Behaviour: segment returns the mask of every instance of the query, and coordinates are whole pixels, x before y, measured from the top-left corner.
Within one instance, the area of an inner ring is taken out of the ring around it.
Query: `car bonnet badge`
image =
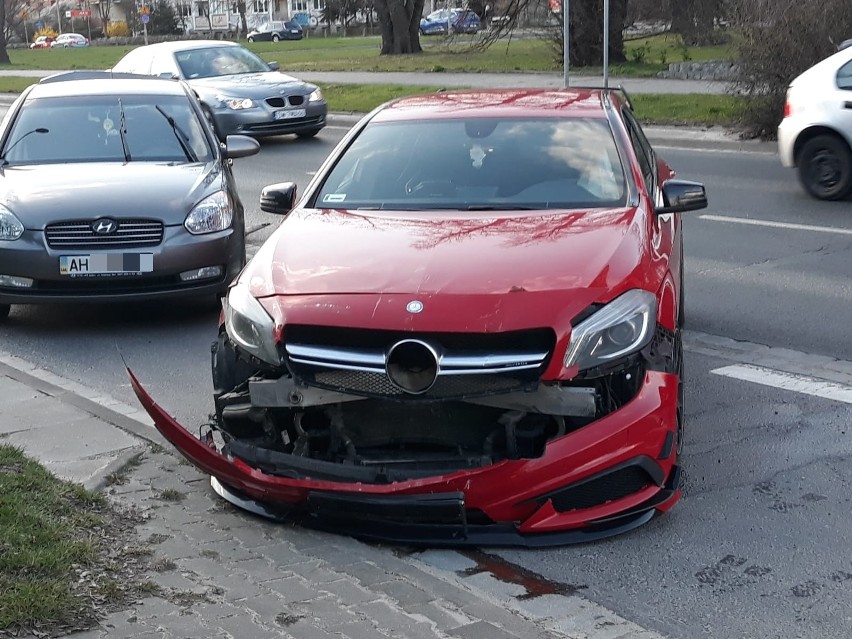
[[[407,304],[406,309],[409,312],[415,314],[420,313],[424,309],[424,305],[421,301],[417,300],[412,300]]]

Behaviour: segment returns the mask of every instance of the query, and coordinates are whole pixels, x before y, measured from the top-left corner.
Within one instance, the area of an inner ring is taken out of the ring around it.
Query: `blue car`
[[[421,19],[419,29],[421,35],[434,35],[454,33],[462,33],[475,34],[481,29],[481,22],[479,17],[474,11],[456,8],[437,10]]]

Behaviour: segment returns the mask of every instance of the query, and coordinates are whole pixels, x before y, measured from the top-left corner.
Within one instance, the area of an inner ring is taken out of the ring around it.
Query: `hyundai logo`
[[[103,218],[96,220],[91,224],[91,228],[94,233],[100,235],[109,235],[115,233],[118,228],[118,224],[115,220],[108,218]]]
[[[406,309],[409,313],[417,314],[423,311],[424,307],[424,303],[418,300],[413,300],[407,304]]]

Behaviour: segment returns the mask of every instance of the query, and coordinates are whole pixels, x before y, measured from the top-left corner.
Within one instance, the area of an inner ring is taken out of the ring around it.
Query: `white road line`
[[[797,392],[841,402],[852,404],[852,387],[815,378],[787,373],[762,367],[747,365],[732,365],[712,370],[711,373],[732,378],[785,390]]]
[[[748,219],[727,216],[711,215],[699,215],[699,219],[711,221],[723,222],[785,229],[835,234],[842,235],[852,235],[852,229],[846,229],[821,226],[760,220]]]

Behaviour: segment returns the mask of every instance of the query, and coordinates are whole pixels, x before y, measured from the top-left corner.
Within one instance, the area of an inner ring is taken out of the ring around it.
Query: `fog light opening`
[[[209,266],[180,273],[180,279],[184,282],[189,282],[208,279],[218,278],[222,276],[223,270],[223,266]]]
[[[4,287],[27,288],[32,287],[34,280],[30,278],[7,275],[0,275],[0,286]]]

